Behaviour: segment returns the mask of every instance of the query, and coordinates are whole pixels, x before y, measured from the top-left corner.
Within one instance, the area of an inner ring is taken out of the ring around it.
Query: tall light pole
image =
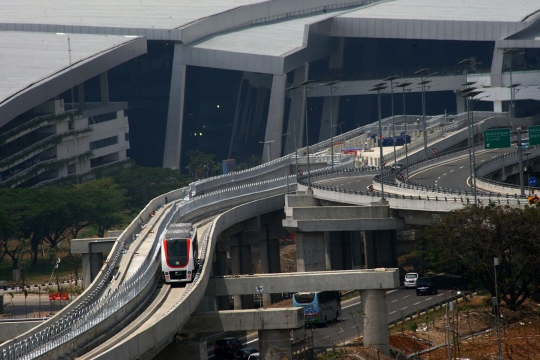
[[[306,80],[306,81],[299,83],[298,86],[302,86],[303,87],[304,95],[305,117],[305,125],[306,147],[307,159],[308,171],[308,189],[311,189],[310,163],[309,152],[309,148],[308,117],[307,96],[307,85],[314,82],[314,80]]]
[[[296,122],[294,118],[293,119],[293,134],[294,138],[295,154],[295,165],[296,177],[298,177],[298,156],[297,149],[298,149],[297,145],[297,141]],[[295,86],[284,89],[287,91],[288,90],[292,92],[294,92],[294,90],[300,88],[300,86]],[[293,114],[295,114],[294,109],[293,110]],[[293,105],[294,107],[294,103],[293,101]]]
[[[497,332],[498,350],[499,360],[503,360],[502,351],[502,347],[500,333],[500,326],[499,321],[500,317],[499,310],[498,289],[497,282],[497,269],[496,267],[500,264],[499,262],[499,258],[494,258],[494,272],[495,292],[495,296],[492,300],[495,310]]]
[[[334,155],[333,126],[334,128],[333,121],[333,93],[340,87],[335,87],[333,86],[340,82],[340,80],[334,80],[321,85],[324,86],[329,86],[330,90],[330,124],[331,146],[331,164],[332,172],[334,169]]]
[[[476,177],[475,172],[475,158],[474,135],[473,123],[474,121],[474,113],[471,107],[471,100],[477,95],[483,93],[483,91],[473,90],[461,94],[466,99],[467,103],[467,118],[468,122],[467,125],[469,129],[469,146],[470,166],[470,170],[471,186],[473,189],[474,203],[476,206],[477,202]]]
[[[503,51],[504,56],[505,55],[509,55],[511,56],[510,67],[510,86],[507,87],[510,88],[511,101],[510,110],[510,117],[513,118],[515,117],[515,87],[520,85],[513,86],[512,73],[513,61],[515,56],[525,54],[525,52],[515,53],[518,49],[507,49]]]
[[[427,139],[426,116],[426,104],[425,95],[426,85],[432,81],[427,79],[431,76],[437,74],[437,72],[432,73],[424,76],[422,74],[426,73],[429,70],[424,68],[424,69],[419,70],[414,73],[416,75],[421,75],[421,80],[421,82],[417,85],[421,85],[422,95],[422,105],[423,127],[424,149],[424,155],[426,159],[428,157],[427,144]]]
[[[469,93],[476,90],[476,88],[474,87],[470,87],[467,85],[471,85],[474,83],[470,83],[468,82],[462,85],[463,86],[467,86],[467,87],[463,89],[458,91],[464,99],[465,103],[467,118],[468,141],[467,144],[468,148],[469,162],[470,177],[472,182],[473,172],[472,160],[471,141],[471,129],[469,117],[470,115],[468,109],[467,93]]]
[[[401,83],[396,85],[396,87],[401,87],[403,91],[403,112],[405,127],[405,132],[404,141],[406,160],[406,181],[408,181],[408,155],[407,134],[407,127],[405,99],[405,95],[406,87],[412,85],[412,83],[410,82],[403,82]]]
[[[369,91],[377,91],[378,107],[378,112],[379,134],[379,138],[380,160],[381,186],[381,203],[385,203],[384,188],[384,180],[383,175],[384,177],[383,166],[383,139],[381,119],[381,98],[380,94],[381,90],[387,89],[387,85],[384,83],[375,84],[373,88],[369,89]]]
[[[393,92],[394,84],[393,86],[393,81],[400,78],[399,76],[391,76],[386,78],[385,77],[384,81],[390,81],[391,101],[392,122],[393,130],[393,135],[394,155],[394,166],[397,162],[396,148],[395,139],[395,126],[394,111]]]

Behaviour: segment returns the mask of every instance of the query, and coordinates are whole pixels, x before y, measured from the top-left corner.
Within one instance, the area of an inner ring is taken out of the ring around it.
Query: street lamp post
[[[384,90],[388,86],[384,83],[378,83],[371,89],[368,91],[377,91],[378,107],[378,112],[379,134],[379,141],[380,157],[380,161],[381,185],[381,203],[384,203],[385,199],[384,192],[384,182],[383,159],[383,143],[381,117],[381,99],[380,94],[381,90]]]
[[[298,150],[297,144],[297,140],[296,123],[295,119],[291,119],[293,120],[293,131],[295,151],[295,167],[296,177],[298,177],[298,157],[297,148]],[[292,92],[294,92],[294,90],[300,88],[300,86],[294,86],[292,87],[287,88],[284,90],[289,90]],[[293,114],[295,113],[293,108]]]
[[[391,76],[386,78],[385,77],[384,81],[390,81],[391,101],[392,122],[393,130],[393,134],[394,154],[394,166],[397,162],[396,148],[395,139],[395,126],[394,111],[393,92],[394,84],[393,86],[393,81],[400,78],[399,76]]]
[[[406,162],[406,181],[408,181],[408,155],[407,134],[407,127],[405,99],[405,95],[406,87],[412,85],[412,83],[410,82],[404,82],[397,85],[395,86],[397,87],[401,87],[403,91],[403,112],[405,128],[404,144],[405,148]]]
[[[425,103],[425,84],[429,83],[430,81],[429,80],[425,80],[423,76],[422,75],[420,84],[422,93],[421,97],[422,101],[422,107],[423,125],[423,129],[424,151],[424,156],[427,160],[428,155],[427,152],[427,140],[426,127],[426,123],[425,116],[426,118]],[[428,69],[422,69],[415,72],[415,75],[419,75],[424,73],[428,71]]]
[[[329,86],[330,88],[330,124],[331,146],[331,164],[332,172],[334,169],[334,150],[333,131],[333,94],[336,89],[338,88],[333,86],[340,82],[340,80],[333,80],[322,85],[325,86]]]
[[[308,171],[308,189],[311,189],[310,163],[309,145],[308,126],[308,117],[307,96],[307,85],[314,82],[314,80],[306,80],[306,81],[299,83],[298,86],[302,86],[304,91],[304,95],[305,117],[305,125],[306,147],[307,159]]]
[[[474,118],[474,112],[471,111],[471,107],[470,100],[475,96],[484,92],[476,90],[474,87],[468,87],[464,89],[459,91],[464,99],[467,111],[468,144],[469,164],[471,187],[473,189],[474,201],[475,205],[477,203],[476,186],[476,180],[474,171],[475,167],[475,160],[474,137],[474,132],[473,128]],[[473,83],[466,83],[463,85],[469,85]]]
[[[516,86],[514,86],[512,78],[512,71],[513,61],[515,56],[525,54],[525,52],[515,53],[517,49],[507,49],[503,51],[504,56],[505,55],[509,55],[511,56],[510,67],[510,86],[507,87],[510,88],[511,101],[510,110],[510,117],[513,118],[515,117],[515,87],[520,85],[516,84]]]

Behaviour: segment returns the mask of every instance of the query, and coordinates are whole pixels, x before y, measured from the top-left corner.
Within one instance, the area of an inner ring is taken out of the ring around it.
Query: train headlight
[[[188,271],[188,274],[191,274],[191,271]]]
[[[165,272],[165,275],[169,275],[169,273],[167,272]]]

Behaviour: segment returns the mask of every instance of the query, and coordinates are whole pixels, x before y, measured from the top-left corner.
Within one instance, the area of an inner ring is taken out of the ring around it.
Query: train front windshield
[[[176,239],[172,240],[167,240],[167,262],[169,266],[174,267],[182,267],[186,266],[188,261],[189,245],[189,239]]]

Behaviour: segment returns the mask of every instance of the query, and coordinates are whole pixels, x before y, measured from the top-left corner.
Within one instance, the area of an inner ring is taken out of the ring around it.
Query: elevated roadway
[[[258,181],[255,173],[245,178],[251,185],[231,186],[231,178],[219,178],[210,188],[215,190],[181,204],[176,204],[179,214],[167,209],[171,201],[184,198],[191,189],[181,189],[161,196],[151,201],[138,217],[119,238],[106,263],[91,286],[74,302],[52,319],[0,347],[2,359],[15,358],[60,358],[72,354],[95,340],[97,335],[107,331],[116,320],[107,326],[107,321],[129,310],[126,306],[138,298],[138,294],[148,293],[153,286],[150,280],[152,272],[145,267],[156,259],[155,247],[149,246],[146,257],[142,253],[129,255],[134,261],[124,261],[125,249],[136,234],[143,238],[158,238],[168,221],[176,221],[182,217],[188,221],[209,214],[221,214],[209,225],[204,237],[207,241],[204,246],[205,261],[200,274],[193,286],[180,289],[163,290],[154,295],[154,300],[162,303],[154,313],[138,326],[134,326],[130,335],[117,340],[112,347],[98,347],[93,355],[89,353],[87,358],[119,359],[150,358],[171,341],[175,332],[188,320],[191,313],[195,310],[205,294],[211,268],[210,258],[218,236],[221,231],[246,216],[252,216],[284,207],[283,196],[288,186],[293,186],[295,177],[280,178],[273,181]],[[446,211],[462,206],[455,202],[445,201],[424,195],[413,196],[408,193],[413,191],[396,185],[395,196],[388,199],[390,207],[416,211]],[[314,192],[328,196],[327,200],[349,204],[367,205],[380,199],[375,193],[367,194],[363,188],[363,181],[373,181],[374,172],[364,171],[358,179],[349,181],[360,187],[356,194],[354,189],[341,190],[314,187]],[[420,173],[414,181],[425,181],[425,186],[435,181],[426,177],[437,175],[437,184],[464,182],[456,172],[442,171],[443,165]],[[154,226],[144,226],[141,233],[141,220],[150,218],[150,212],[161,209],[163,213],[153,220]],[[282,166],[291,169],[293,162],[289,156]],[[496,153],[487,152],[477,155],[489,159]],[[264,166],[255,171],[268,177]],[[455,137],[454,145],[462,141],[460,135]],[[457,167],[466,175],[465,164]],[[442,140],[451,145],[451,135]],[[298,184],[299,190],[307,190],[304,185]],[[112,300],[118,308],[108,307]],[[99,308],[91,302],[99,299]],[[415,189],[417,194],[428,191]],[[406,194],[416,201],[405,199]]]

